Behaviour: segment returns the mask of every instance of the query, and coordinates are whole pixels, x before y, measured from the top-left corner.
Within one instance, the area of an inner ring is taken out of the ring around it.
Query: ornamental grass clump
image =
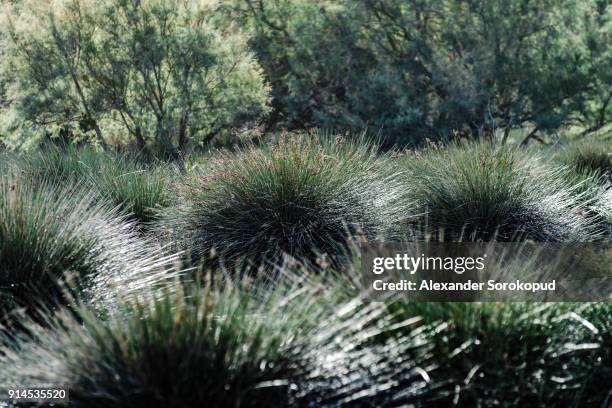
[[[147,302],[129,302],[125,315],[102,321],[83,308],[78,310],[80,323],[64,311],[50,318],[45,327],[30,323],[28,333],[14,338],[0,352],[0,382],[8,384],[61,384],[70,388],[70,407],[213,407],[363,406],[367,404],[382,405],[394,402],[402,404],[415,399],[429,385],[427,328],[418,327],[418,321],[398,322],[389,315],[382,304],[365,304],[360,298],[342,301],[319,286],[306,283],[289,288],[265,290],[249,290],[239,282],[229,286],[195,288],[163,294]]]
[[[538,241],[591,241],[601,237],[601,230],[598,219],[589,215],[586,210],[588,203],[577,190],[579,186],[573,185],[564,179],[562,170],[544,165],[537,155],[503,147],[498,148],[485,144],[472,144],[465,146],[452,146],[445,148],[432,148],[406,156],[404,160],[407,171],[406,183],[424,215],[420,221],[428,233],[433,233],[445,240],[463,239],[468,240],[515,240],[530,239]]]
[[[397,233],[408,213],[406,200],[403,195],[395,166],[388,155],[379,155],[374,145],[337,139],[296,138],[283,137],[276,145],[243,151],[236,155],[223,153],[210,164],[206,176],[194,176],[180,192],[180,203],[166,211],[160,228],[199,258],[215,252],[217,258],[229,263],[244,258],[255,264],[277,263],[286,253],[302,261],[313,261],[325,254],[333,261],[338,259],[345,253],[350,241],[358,237],[374,239],[382,235],[390,239]]]
[[[171,181],[176,173],[174,168],[166,164],[152,165],[143,165],[134,160],[124,156],[119,156],[98,170],[92,171],[89,175],[90,183],[98,187],[99,192],[102,196],[118,206],[133,219],[137,221],[140,227],[147,229],[156,221],[159,210],[170,205],[172,201],[171,190]]]
[[[566,180],[577,187],[575,191],[585,203],[586,210],[592,217],[600,219],[603,231],[608,233],[608,237],[612,232],[612,150],[609,146],[611,141],[599,140],[590,140],[588,141],[576,142],[564,147],[556,154],[552,155],[552,163],[562,166],[563,175]]]
[[[141,227],[147,226],[156,219],[157,210],[169,205],[171,201],[170,188],[171,181],[176,172],[172,166],[161,163],[147,163],[143,158],[133,154],[102,152],[90,147],[77,148],[71,145],[59,146],[47,145],[40,150],[21,158],[18,162],[25,176],[44,183],[51,181],[58,184],[79,182],[103,199],[109,200],[130,217],[138,221]]]
[[[569,167],[570,170],[580,176],[591,175],[599,176],[602,182],[612,183],[612,147],[612,140],[591,140],[573,143],[563,149],[556,155],[556,159],[561,163]]]
[[[590,303],[458,303],[415,302],[404,305],[404,316],[423,316],[423,323],[440,321],[448,323],[448,329],[444,334],[433,339],[433,354],[439,368],[436,373],[438,378],[451,379],[449,388],[428,391],[425,396],[436,400],[439,406],[474,406],[491,407],[500,406],[523,407],[604,407],[609,398],[612,350],[612,307],[606,302]]]
[[[83,290],[92,302],[102,302],[114,297],[113,288],[126,291],[134,285],[138,287],[146,286],[152,276],[156,276],[156,271],[164,269],[164,265],[171,261],[171,257],[165,258],[157,244],[140,239],[132,224],[117,214],[111,205],[97,199],[95,195],[77,187],[62,187],[52,184],[33,183],[18,177],[3,176],[0,181],[0,314],[7,313],[17,307],[25,308],[29,312],[36,310],[39,306],[52,307],[57,303],[67,304],[66,290],[71,289]]]
[[[13,350],[5,349],[6,357],[0,359],[2,381],[22,381],[26,384],[37,381],[53,384],[68,384],[70,391],[70,407],[238,407],[287,406],[294,358],[288,346],[299,332],[300,319],[296,316],[281,315],[270,309],[260,316],[249,312],[254,300],[231,293],[206,293],[203,289],[190,298],[183,296],[168,296],[151,303],[131,305],[130,316],[124,319],[115,318],[105,323],[84,309],[79,313],[84,324],[80,325],[69,315],[64,313],[47,324],[53,329],[30,328],[34,338],[24,339]],[[46,354],[44,365],[40,358]]]

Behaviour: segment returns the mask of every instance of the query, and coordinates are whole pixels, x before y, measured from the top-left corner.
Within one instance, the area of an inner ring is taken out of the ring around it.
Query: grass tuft
[[[573,143],[566,147],[557,155],[556,159],[568,167],[578,175],[593,175],[601,177],[601,181],[606,181],[612,184],[612,150],[610,141],[600,140],[588,140],[590,141],[577,142]]]
[[[419,303],[405,304],[404,316],[423,315],[424,322],[439,321],[447,322],[449,326],[446,333],[433,339],[434,347],[432,351],[440,368],[437,375],[450,380],[450,386],[429,392],[424,398],[430,398],[442,406],[475,406],[492,407],[499,406],[562,407],[605,406],[611,384],[612,368],[610,364],[612,345],[612,308],[606,302],[577,304],[565,303]]]
[[[61,147],[50,145],[21,158],[18,162],[25,176],[43,183],[54,182],[58,184],[78,182],[97,194],[102,198],[110,201],[145,228],[156,219],[158,209],[169,205],[172,201],[170,183],[176,173],[171,166],[161,163],[153,164],[144,162],[142,158],[132,154],[102,152],[90,147],[78,148],[70,145]]]
[[[0,310],[7,313],[16,307],[23,307],[31,311],[42,305],[51,306],[55,303],[68,301],[60,283],[68,279],[78,287],[97,285],[102,290],[89,293],[90,297],[101,301],[104,296],[114,296],[111,289],[123,286],[122,290],[128,290],[129,282],[137,286],[146,285],[155,271],[172,260],[162,256],[161,249],[151,242],[141,240],[132,223],[126,222],[125,217],[119,216],[111,206],[78,187],[59,187],[53,184],[32,183],[21,178],[4,176],[0,180],[0,288],[2,292],[0,299]]]
[[[451,146],[447,148],[432,148],[406,156],[404,161],[407,172],[407,183],[424,216],[419,222],[446,240],[518,240],[527,238],[538,241],[590,241],[600,238],[602,229],[596,217],[589,216],[583,196],[576,194],[577,186],[564,181],[562,170],[544,166],[536,155],[510,148],[496,148],[486,144],[474,144],[466,146]]]
[[[245,258],[258,265],[264,262],[277,263],[285,253],[304,261],[313,262],[324,253],[334,258],[344,253],[352,238],[364,236],[371,240],[381,235],[391,237],[397,232],[408,212],[398,180],[395,167],[388,156],[379,156],[372,145],[348,142],[339,138],[333,140],[282,138],[278,144],[260,149],[246,150],[237,155],[221,154],[209,165],[209,174],[194,177],[180,193],[180,204],[167,210],[161,223],[162,229],[186,248],[192,249],[197,256],[206,256],[214,251],[218,257],[229,263]]]
[[[266,290],[254,290],[236,284],[215,289],[201,288],[163,295],[155,301],[130,305],[127,317],[101,321],[85,309],[80,310],[80,324],[66,313],[56,314],[45,327],[30,325],[32,335],[19,338],[0,351],[0,382],[10,384],[64,384],[70,388],[70,407],[170,407],[203,406],[214,407],[361,406],[369,401],[384,404],[394,400],[400,404],[415,399],[427,385],[428,374],[423,359],[427,357],[427,330],[417,328],[414,321],[399,325],[406,334],[398,334],[383,305],[367,305],[359,299],[340,302],[331,301],[334,295],[322,297],[323,288],[310,284]]]

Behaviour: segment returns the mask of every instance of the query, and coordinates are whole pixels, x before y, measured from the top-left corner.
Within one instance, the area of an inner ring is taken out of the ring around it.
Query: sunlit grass
[[[163,294],[154,301],[138,303],[130,302],[124,318],[118,315],[104,322],[85,309],[78,310],[79,324],[71,314],[61,313],[49,318],[45,328],[29,322],[30,336],[23,335],[11,340],[0,354],[0,382],[5,383],[31,384],[35,383],[62,384],[70,388],[71,407],[174,407],[197,406],[221,407],[302,406],[359,406],[372,403],[408,402],[414,400],[429,386],[432,367],[428,367],[429,336],[443,330],[419,328],[417,319],[399,323],[389,315],[383,305],[365,303],[360,298],[344,300],[325,287],[305,282],[258,290],[235,281],[231,286],[195,288]]]
[[[25,157],[4,153],[0,199],[0,312],[12,314],[26,330],[4,331],[0,353],[0,384],[68,384],[72,407],[296,406],[452,406],[601,407],[610,399],[612,307],[607,303],[459,303],[413,302],[391,297],[377,303],[362,289],[357,245],[365,240],[396,241],[417,238],[439,240],[520,240],[585,242],[606,239],[604,218],[610,217],[610,191],[600,172],[574,172],[568,163],[545,160],[544,153],[477,145],[432,148],[402,156],[380,153],[374,145],[337,139],[282,139],[276,144],[188,160],[184,175],[163,164],[145,164],[132,157],[86,149],[48,150]],[[515,263],[498,265],[507,276],[535,276],[547,272],[517,258]],[[161,238],[173,249],[182,249],[202,258],[198,269],[189,270],[156,241]],[[254,265],[268,261],[268,274],[242,276],[231,267],[240,261]],[[34,320],[15,311],[18,306],[36,312]],[[610,260],[600,258],[602,268]]]
[[[407,155],[403,160],[406,173],[406,187],[417,201],[422,214],[420,223],[438,234],[447,234],[444,239],[509,240],[532,239],[538,241],[591,241],[598,238],[601,232],[596,218],[589,215],[583,197],[576,190],[580,187],[564,180],[562,170],[542,164],[538,155],[511,148],[495,147],[486,144],[432,148]]]
[[[314,261],[322,254],[327,254],[333,259],[345,251],[351,238],[362,236],[373,239],[381,235],[392,237],[400,232],[409,214],[409,201],[405,198],[398,182],[397,171],[389,156],[378,155],[374,146],[340,139],[309,139],[282,139],[278,144],[260,149],[249,149],[236,154],[220,153],[208,167],[208,172],[192,177],[178,193],[180,197],[177,205],[166,210],[160,227],[170,238],[199,256],[207,256],[214,251],[217,257],[229,263],[245,257],[253,263],[278,262],[284,253],[302,260]]]
[[[113,288],[127,290],[135,275],[143,281],[136,285],[147,285],[147,275],[154,276],[154,272],[168,262],[156,244],[140,239],[132,223],[127,222],[124,216],[118,215],[111,205],[78,186],[61,187],[51,183],[34,183],[17,175],[0,177],[0,286],[2,290],[0,309],[4,313],[8,313],[16,307],[24,307],[31,311],[41,304],[52,308],[57,302],[65,304],[70,300],[63,294],[67,278],[73,286],[82,289],[97,285],[104,290],[87,294],[90,298],[113,297]]]

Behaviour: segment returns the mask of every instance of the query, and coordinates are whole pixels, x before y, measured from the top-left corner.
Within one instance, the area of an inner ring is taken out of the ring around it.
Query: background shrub
[[[268,112],[268,92],[257,62],[247,47],[245,33],[217,12],[218,2],[182,2],[151,0],[133,2],[121,0],[73,0],[57,3],[24,0],[15,4],[2,2],[7,11],[3,26],[3,62],[0,67],[11,80],[11,103],[2,123],[4,132],[27,136],[49,134],[94,142],[103,146],[109,143],[133,143],[142,149],[154,147],[175,158],[192,145],[207,144],[219,132],[253,122]],[[12,143],[17,147],[25,141]]]
[[[208,255],[213,248],[220,258],[231,261],[245,257],[257,264],[263,261],[276,262],[286,253],[305,261],[314,261],[323,253],[335,258],[346,252],[349,238],[361,235],[373,239],[382,234],[391,238],[409,212],[398,183],[395,168],[388,156],[377,156],[375,146],[349,142],[340,139],[330,140],[283,138],[278,144],[260,149],[247,150],[235,155],[222,154],[209,167],[210,174],[194,177],[182,191],[178,205],[167,210],[161,223],[162,228],[185,247],[193,250],[198,255]]]
[[[252,33],[250,42],[271,84],[274,110],[268,119],[268,125],[299,129],[312,126],[381,134],[387,144],[416,145],[435,138],[446,139],[458,135],[475,138],[488,136],[506,141],[512,129],[528,129],[525,142],[537,135],[553,132],[567,125],[577,125],[588,134],[609,124],[612,105],[609,90],[612,79],[609,68],[612,55],[610,47],[610,7],[598,1],[544,1],[531,5],[518,1],[497,1],[458,3],[454,1],[352,0],[345,1],[273,0],[234,1],[234,13]]]

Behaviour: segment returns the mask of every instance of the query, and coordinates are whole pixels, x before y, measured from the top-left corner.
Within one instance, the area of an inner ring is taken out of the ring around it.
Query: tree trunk
[[[93,125],[96,136],[101,145],[104,150],[108,150],[108,147],[103,137],[102,131],[101,130],[98,125],[97,121],[90,117],[89,119],[91,120]]]
[[[537,128],[539,127],[535,127],[523,140],[520,144],[521,147],[527,146],[528,143],[531,138],[535,139],[541,142],[542,143],[544,143],[544,140],[539,137],[535,136],[539,129]]]
[[[595,123],[591,126],[581,132],[578,137],[583,138],[588,135],[599,130],[607,125],[606,118],[606,113],[608,106],[612,99],[612,93],[603,103],[598,113],[598,117]]]
[[[108,150],[108,148],[105,141],[101,130],[97,122],[94,118],[92,114],[84,94],[81,87],[80,83],[74,72],[72,72],[71,76],[76,89],[83,108],[87,117],[88,121],[92,124],[98,140],[104,150]]]
[[[134,134],[138,148],[142,150],[145,150],[146,147],[145,142],[143,137],[141,128],[140,127],[136,127]]]
[[[156,135],[158,143],[162,146],[165,151],[164,154],[169,154],[174,160],[177,156],[177,147],[173,144],[172,139],[168,134],[168,132],[164,125],[162,116],[157,116],[157,128]]]
[[[511,129],[510,125],[509,124],[504,128],[504,132],[503,134],[501,143],[503,147],[505,145],[509,136]]]
[[[187,140],[187,130],[188,116],[189,114],[185,112],[182,116],[180,121],[179,128],[179,133],[178,148],[180,152],[184,152],[186,146]]]

